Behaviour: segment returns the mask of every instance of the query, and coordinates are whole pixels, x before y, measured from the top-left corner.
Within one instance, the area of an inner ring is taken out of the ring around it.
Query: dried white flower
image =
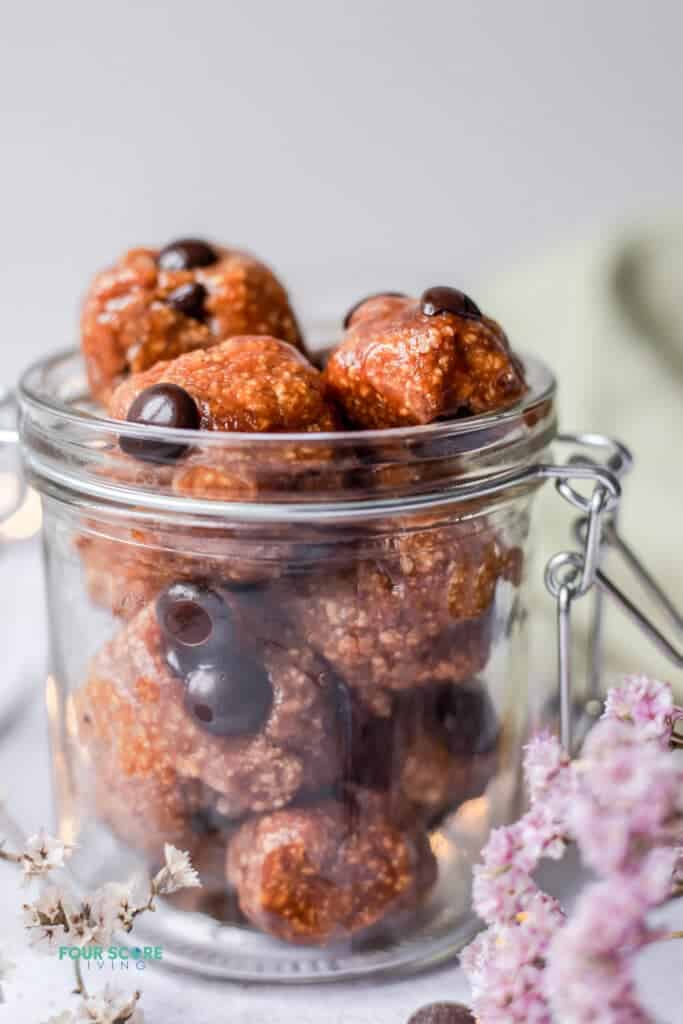
[[[92,1024],[144,1024],[144,1015],[137,1005],[141,993],[136,992],[131,995],[120,992],[108,984],[100,994],[88,997],[84,1000],[79,1009],[76,1021],[86,1021]]]
[[[126,884],[112,882],[107,883],[95,892],[90,901],[90,917],[98,932],[97,944],[105,946],[109,944],[113,932],[118,928],[129,933],[132,929],[136,914],[136,907],[133,895],[133,883]]]
[[[55,887],[45,890],[37,902],[24,905],[24,925],[32,934],[32,945],[41,945],[49,950],[62,943],[83,947],[91,945],[105,946],[109,944],[116,928],[131,931],[135,915],[130,887],[116,883],[107,883],[90,898],[77,904],[68,893]]]
[[[70,905],[68,896],[55,886],[45,889],[37,901],[23,905],[24,926],[31,934],[31,945],[36,946],[42,946],[50,950],[56,946],[65,943],[70,928],[71,915],[74,911]]]
[[[111,931],[105,928],[101,928],[99,922],[93,918],[89,902],[85,901],[80,906],[68,909],[67,907],[70,945],[85,947],[91,945],[106,945],[110,940]]]
[[[46,1024],[74,1024],[76,1019],[71,1011],[64,1011],[58,1016],[54,1016],[44,1023]]]
[[[66,858],[74,848],[49,835],[42,830],[38,834],[29,838],[20,856],[20,863],[24,872],[24,877],[26,881],[39,877],[43,877],[51,871],[64,867]]]
[[[165,865],[155,877],[152,883],[153,893],[167,895],[184,888],[201,887],[201,883],[198,874],[192,866],[189,854],[176,848],[168,843],[164,845]]]

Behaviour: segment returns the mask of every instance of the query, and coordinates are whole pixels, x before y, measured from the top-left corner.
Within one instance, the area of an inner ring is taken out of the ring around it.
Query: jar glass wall
[[[548,695],[529,692],[525,654],[530,508],[536,484],[513,480],[515,472],[541,461],[554,432],[553,381],[543,368],[529,362],[530,392],[523,404],[501,414],[423,428],[342,435],[215,435],[183,451],[182,481],[163,464],[141,463],[121,453],[119,435],[137,428],[97,418],[84,406],[81,362],[70,354],[29,370],[22,388],[22,436],[28,475],[43,495],[45,550],[53,659],[48,692],[61,837],[78,845],[71,866],[83,888],[159,866],[165,842],[190,851],[204,886],[169,901],[139,937],[164,947],[164,958],[234,978],[296,980],[414,967],[450,954],[471,936],[470,871],[491,828],[518,814],[520,757],[530,710]],[[189,438],[169,430],[158,443],[182,445]],[[509,486],[490,487],[502,473]]]

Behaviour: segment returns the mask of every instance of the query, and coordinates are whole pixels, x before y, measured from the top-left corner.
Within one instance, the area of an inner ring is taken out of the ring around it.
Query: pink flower
[[[647,854],[632,880],[632,884],[639,900],[644,909],[648,910],[661,905],[671,898],[680,862],[681,850],[675,847],[668,848],[656,848]]]
[[[481,1024],[650,1024],[651,1019],[638,1002],[631,972],[631,958],[642,947],[665,936],[647,927],[647,913],[667,900],[683,876],[683,763],[669,751],[672,722],[678,714],[667,685],[641,677],[631,677],[621,690],[610,692],[605,715],[589,734],[579,760],[570,763],[556,739],[545,733],[533,739],[526,749],[524,769],[531,800],[531,808],[516,824],[494,831],[474,872],[474,906],[490,927],[462,954],[462,964],[472,986],[475,1012]],[[568,924],[558,904],[538,888],[532,875],[542,858],[561,858],[569,840],[575,840],[584,862],[604,878],[585,889]]]
[[[516,915],[525,909],[530,898],[538,892],[538,888],[527,873],[515,868],[510,868],[499,874],[489,874],[480,866],[475,866],[473,880],[473,903],[476,913],[488,924],[515,919]]]
[[[549,789],[570,770],[570,760],[556,737],[547,732],[542,732],[533,737],[525,749],[524,766],[524,773],[530,800],[532,805],[548,793]]]
[[[524,852],[517,860],[522,860],[529,871],[533,870],[543,858],[558,860],[562,858],[566,849],[568,832],[566,822],[557,816],[553,807],[539,802],[519,820],[518,827],[521,848]]]
[[[641,676],[631,676],[626,678],[619,688],[609,690],[605,707],[604,718],[628,722],[634,726],[640,740],[654,741],[665,749],[670,744],[674,706],[671,685]]]
[[[635,729],[623,721],[609,718],[596,724],[585,741],[577,776],[577,786],[568,811],[569,830],[577,839],[584,861],[601,875],[623,871],[657,845],[677,845],[683,838],[679,822],[683,803],[683,768],[678,759],[663,751],[657,744],[644,743]]]
[[[533,1021],[537,1024],[551,1024],[552,1019],[543,990],[542,981],[546,953],[552,938],[561,926],[564,919],[558,902],[538,890],[529,900],[526,909],[508,924],[489,929],[477,938],[461,955],[461,962],[472,988],[474,1013],[482,1024],[526,1024]]]
[[[530,877],[538,862],[535,853],[536,847],[530,848],[522,820],[516,824],[494,830],[482,852],[482,863],[473,868],[473,905],[479,916],[487,923],[505,922],[514,919],[517,914],[526,909],[529,899],[538,892],[538,888]]]
[[[544,979],[544,988],[557,1019],[565,1024],[644,1024],[651,1019],[637,1003],[629,957],[651,938],[644,922],[642,895],[628,877],[618,876],[607,881],[596,883],[584,890],[569,921],[553,938],[547,953],[548,965]]]

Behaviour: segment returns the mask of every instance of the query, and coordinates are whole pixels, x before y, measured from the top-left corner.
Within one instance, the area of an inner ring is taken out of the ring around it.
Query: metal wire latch
[[[604,596],[608,596],[674,665],[683,668],[683,654],[636,604],[605,573],[602,567],[607,548],[619,554],[644,589],[669,620],[678,634],[683,636],[683,616],[618,531],[618,511],[622,493],[620,479],[632,466],[633,458],[629,450],[621,443],[603,435],[580,433],[559,435],[556,442],[572,446],[574,452],[565,465],[565,473],[556,477],[555,486],[559,494],[581,514],[574,523],[574,536],[581,546],[581,551],[563,551],[552,557],[545,570],[545,585],[557,604],[558,675],[561,741],[567,751],[573,750],[573,729],[571,615],[573,603],[593,590],[594,603],[590,637],[588,699],[600,700],[600,680],[602,668],[602,639]],[[584,497],[572,484],[578,479],[595,481],[590,497]]]

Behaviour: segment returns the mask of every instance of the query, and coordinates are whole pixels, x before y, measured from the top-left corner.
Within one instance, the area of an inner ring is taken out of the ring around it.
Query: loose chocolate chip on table
[[[214,249],[203,240],[189,238],[176,240],[162,249],[158,257],[158,266],[164,270],[184,270],[211,265],[216,262],[218,258]]]
[[[220,594],[206,583],[178,581],[171,584],[162,591],[156,602],[156,617],[162,631],[168,664],[176,674],[183,676],[201,666],[215,666],[235,645],[235,633],[230,610]]]
[[[410,1017],[408,1024],[476,1024],[474,1016],[465,1005],[458,1003],[448,1003],[444,1002],[431,1004],[423,1007]]]
[[[126,419],[130,423],[180,429],[197,430],[200,425],[200,414],[194,399],[180,386],[168,383],[160,383],[144,389],[131,404]],[[139,460],[158,463],[174,461],[184,455],[188,447],[152,437],[141,438],[122,435],[119,440],[121,450]]]
[[[204,303],[207,295],[207,289],[199,282],[191,282],[182,285],[172,291],[165,297],[164,302],[187,317],[202,321],[205,315]]]
[[[464,318],[475,319],[480,319],[482,315],[481,311],[471,298],[457,289],[445,286],[436,286],[426,290],[421,297],[421,307],[424,314],[430,316],[445,312],[452,313]]]
[[[271,708],[273,695],[268,676],[264,668],[252,658],[243,655],[232,658],[226,668],[201,667],[190,673],[185,683],[185,708],[201,728],[217,736],[239,736],[255,733],[265,720]]]
[[[366,302],[372,299],[384,297],[398,297],[403,298],[407,297],[405,293],[394,291],[385,291],[370,294],[364,297],[353,305],[346,314],[343,320],[343,328],[347,329],[355,312]]]

